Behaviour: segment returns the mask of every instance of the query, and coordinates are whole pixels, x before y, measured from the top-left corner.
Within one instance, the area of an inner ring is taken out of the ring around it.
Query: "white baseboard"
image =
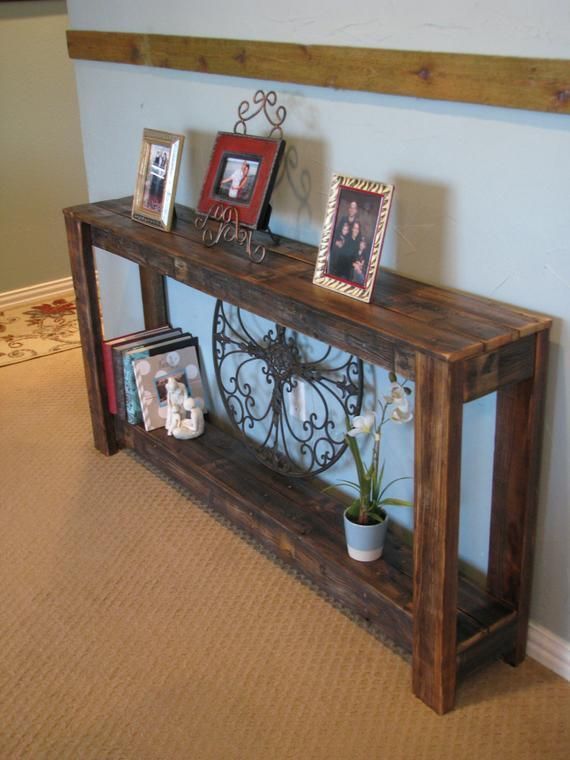
[[[567,680],[570,681],[570,643],[552,633],[546,629],[539,625],[531,622],[529,625],[527,648],[527,654],[538,662]]]
[[[71,276],[64,278],[2,293],[0,293],[0,308],[6,308],[28,303],[38,300],[57,297],[73,290],[73,285]]]

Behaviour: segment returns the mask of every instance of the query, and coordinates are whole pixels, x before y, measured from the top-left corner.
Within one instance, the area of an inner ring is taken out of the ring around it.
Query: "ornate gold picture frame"
[[[327,288],[344,295],[370,303],[379,266],[381,252],[394,190],[393,185],[334,174],[331,185],[313,280],[314,284]]]
[[[167,231],[171,229],[175,195],[184,140],[184,136],[156,130],[144,129],[142,145],[132,209],[132,218],[137,221]]]

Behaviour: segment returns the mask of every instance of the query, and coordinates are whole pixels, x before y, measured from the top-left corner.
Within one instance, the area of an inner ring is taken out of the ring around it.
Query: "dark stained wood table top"
[[[195,211],[176,204],[177,217],[171,233],[157,230],[131,220],[131,197],[67,208],[64,212],[66,216],[90,225],[93,245],[120,255],[214,296],[243,307],[286,326],[358,354],[363,358],[413,377],[415,352],[426,353],[448,362],[478,357],[551,327],[549,317],[480,297],[416,281],[381,267],[372,304],[366,304],[314,285],[312,280],[317,248],[284,238],[278,246],[269,243],[267,257],[261,265],[251,262],[242,248],[233,242],[209,248],[202,243],[201,232],[194,225]]]

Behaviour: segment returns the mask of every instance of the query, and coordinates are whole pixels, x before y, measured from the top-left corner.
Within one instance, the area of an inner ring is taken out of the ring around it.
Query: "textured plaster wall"
[[[69,276],[66,238],[61,215],[62,207],[86,200],[87,194],[73,66],[67,55],[65,32],[68,25],[65,2],[14,2],[0,4],[0,143],[2,178],[0,185],[0,227],[2,234],[0,253],[0,293]]]
[[[317,243],[332,171],[395,183],[396,197],[382,263],[407,275],[545,312],[554,316],[532,611],[532,619],[566,640],[570,640],[568,543],[570,537],[568,455],[569,402],[570,238],[567,179],[570,174],[570,118],[546,114],[269,83],[121,65],[76,62],[90,199],[94,200],[132,194],[142,131],[145,126],[185,133],[186,137],[178,200],[191,206],[196,203],[216,130],[232,130],[237,104],[259,87],[274,88],[289,111],[285,134],[297,157],[273,195],[275,230]],[[157,8],[150,0],[90,3],[85,0],[69,0],[71,27],[321,43],[538,56],[567,57],[570,46],[570,9],[565,0],[552,0],[541,4],[485,1],[464,5],[441,0],[431,3],[362,0],[357,7],[345,2],[314,3],[263,1],[238,6],[226,1],[209,6],[177,0]],[[469,565],[484,571],[487,551],[494,409],[494,396],[468,405],[465,411],[461,521],[461,553]],[[141,325],[136,270],[103,253],[100,258],[106,328],[110,336]],[[169,283],[171,320],[199,334],[206,368],[211,366],[209,353],[212,299]],[[395,476],[411,473],[412,430],[397,429],[389,459]],[[385,381],[385,373],[368,371],[370,387]],[[208,378],[214,407],[219,408],[212,375]]]

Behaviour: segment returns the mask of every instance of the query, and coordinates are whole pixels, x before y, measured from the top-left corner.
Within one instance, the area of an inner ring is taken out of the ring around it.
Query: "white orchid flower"
[[[367,435],[374,431],[374,428],[376,420],[376,414],[373,412],[368,412],[363,415],[360,415],[353,418],[353,427],[348,432],[348,436],[355,437],[361,434],[365,434]]]
[[[407,423],[413,419],[413,414],[408,406],[407,410],[403,410],[399,408],[394,409],[392,413],[390,418],[394,423],[399,424]]]
[[[406,400],[406,394],[402,385],[396,382],[391,384],[391,391],[390,395],[385,395],[384,398],[385,402],[389,404],[394,404],[398,406],[404,401]]]
[[[408,397],[402,385],[398,383],[393,383],[391,387],[391,396],[385,396],[386,402],[393,405],[395,408],[392,413],[390,419],[399,424],[411,421],[413,418]]]

